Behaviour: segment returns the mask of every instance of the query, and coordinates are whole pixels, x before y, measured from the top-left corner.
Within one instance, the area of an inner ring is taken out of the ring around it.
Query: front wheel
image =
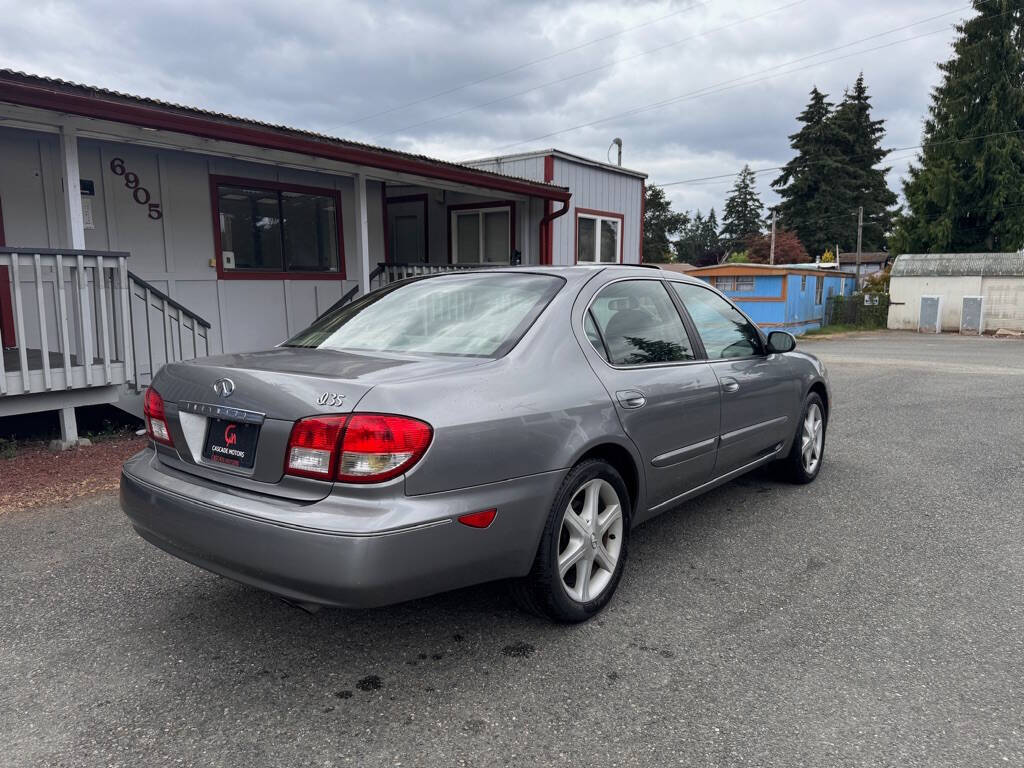
[[[608,463],[598,459],[583,461],[571,470],[564,481],[551,508],[534,565],[529,575],[512,585],[512,594],[520,605],[526,609],[557,621],[570,623],[585,621],[600,611],[610,600],[620,580],[627,553],[627,541],[631,511],[628,493],[620,474]]]
[[[805,401],[801,419],[797,427],[797,432],[789,455],[780,462],[783,472],[790,481],[799,484],[806,484],[812,482],[820,471],[824,457],[825,440],[827,421],[823,403],[819,395],[812,392]]]

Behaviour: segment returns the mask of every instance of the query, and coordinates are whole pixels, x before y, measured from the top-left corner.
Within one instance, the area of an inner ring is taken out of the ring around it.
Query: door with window
[[[514,216],[514,207],[512,203],[502,203],[450,207],[451,263],[488,264],[498,265],[510,263],[514,246],[513,226]]]
[[[421,263],[429,260],[427,247],[428,235],[427,215],[428,199],[426,195],[391,198],[386,201],[386,207],[388,243],[388,260],[397,263]]]
[[[719,382],[708,364],[701,359],[663,280],[639,278],[615,281],[603,287],[592,299],[582,318],[584,331],[589,342],[588,358],[612,399],[623,428],[638,449],[644,461],[648,478],[648,506],[661,506],[709,479],[713,468],[720,416]]]
[[[671,285],[688,313],[699,336],[710,365],[720,383],[722,400],[721,423],[716,476],[735,470],[770,453],[791,435],[795,427],[799,405],[799,384],[792,375],[786,356],[767,352],[759,330],[734,306],[712,290],[695,284],[672,281]]]

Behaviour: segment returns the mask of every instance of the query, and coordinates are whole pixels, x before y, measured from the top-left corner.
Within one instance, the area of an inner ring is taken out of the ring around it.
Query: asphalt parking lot
[[[836,398],[822,475],[811,487],[787,487],[763,472],[720,489],[634,531],[627,571],[614,601],[599,619],[578,627],[553,626],[517,612],[500,587],[484,586],[373,612],[327,610],[311,617],[268,596],[178,562],[137,538],[108,494],[71,506],[0,515],[0,766],[109,766],[554,765],[921,766],[1024,765],[1024,341],[885,333],[800,343],[827,361]]]

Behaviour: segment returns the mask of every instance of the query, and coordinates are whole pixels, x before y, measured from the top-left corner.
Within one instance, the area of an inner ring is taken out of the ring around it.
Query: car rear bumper
[[[554,472],[450,492],[416,497],[396,496],[390,506],[380,508],[378,530],[367,519],[366,510],[335,494],[311,505],[296,505],[290,522],[288,505],[271,500],[214,492],[164,469],[151,449],[126,462],[121,479],[120,504],[139,535],[171,554],[213,572],[297,601],[353,607],[380,606],[490,580],[525,575],[531,566],[552,499],[564,472]],[[493,507],[499,512],[488,529],[471,528],[455,522],[456,516]],[[261,516],[263,505],[274,512],[272,518]],[[344,523],[358,519],[359,523],[344,531]],[[319,528],[303,524],[310,519],[320,522]],[[338,525],[324,526],[324,520],[336,520]]]

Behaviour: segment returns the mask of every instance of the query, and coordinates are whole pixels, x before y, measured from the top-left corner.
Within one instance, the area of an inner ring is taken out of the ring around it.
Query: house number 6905
[[[147,188],[141,185],[138,174],[128,171],[122,158],[114,157],[110,163],[110,170],[117,176],[124,177],[124,186],[132,192],[133,199],[136,203],[147,207],[149,219],[158,220],[162,218],[161,204],[157,202],[151,202],[151,194]]]

